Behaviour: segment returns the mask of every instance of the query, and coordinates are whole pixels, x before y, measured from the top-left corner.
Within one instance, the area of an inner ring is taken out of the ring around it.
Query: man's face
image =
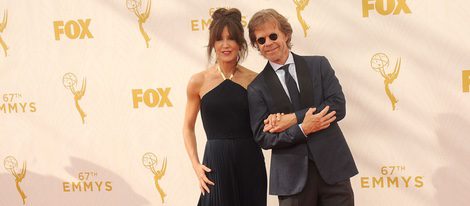
[[[284,33],[280,31],[276,22],[270,21],[262,25],[255,29],[254,33],[256,38],[256,43],[259,50],[261,54],[270,61],[279,64],[284,64],[288,57],[289,53],[289,49],[287,43],[288,37]]]

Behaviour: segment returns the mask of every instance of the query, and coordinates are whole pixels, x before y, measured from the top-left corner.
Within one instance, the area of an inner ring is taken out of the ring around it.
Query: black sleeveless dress
[[[204,154],[203,164],[210,168],[212,172],[206,173],[207,177],[216,184],[214,186],[208,185],[210,192],[200,196],[198,206],[266,206],[267,190],[267,179],[264,158],[261,150],[254,140],[250,125],[247,91],[240,85],[230,80],[225,80],[202,97],[200,107],[203,124],[207,137],[207,141]]]

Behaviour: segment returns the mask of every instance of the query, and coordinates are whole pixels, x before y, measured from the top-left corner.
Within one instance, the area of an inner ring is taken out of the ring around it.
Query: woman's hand
[[[193,167],[198,178],[200,184],[199,185],[201,191],[204,196],[205,194],[205,192],[210,193],[210,191],[208,185],[215,185],[214,182],[213,182],[207,178],[206,173],[207,172],[211,172],[211,169],[202,164],[198,164]]]
[[[270,114],[264,121],[264,125],[263,132],[277,133],[285,131],[287,129],[296,123],[296,117],[294,113],[288,114],[280,113],[276,113],[274,114]]]
[[[264,121],[265,126],[264,124],[263,132],[267,132],[276,127],[278,122],[281,120],[281,116],[285,115],[283,114],[285,113],[276,113],[274,114],[270,114]]]

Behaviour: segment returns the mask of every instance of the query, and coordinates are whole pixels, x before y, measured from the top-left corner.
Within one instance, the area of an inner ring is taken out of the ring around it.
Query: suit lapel
[[[292,52],[294,60],[296,69],[297,79],[299,81],[300,93],[301,104],[303,108],[306,108],[314,104],[313,86],[313,82],[312,77],[309,71],[307,63],[304,59],[304,58],[293,53]]]
[[[268,91],[272,98],[273,112],[277,113],[278,112],[288,113],[293,112],[293,107],[280,81],[277,75],[271,66],[268,62],[263,71],[264,74],[267,87],[267,91]]]

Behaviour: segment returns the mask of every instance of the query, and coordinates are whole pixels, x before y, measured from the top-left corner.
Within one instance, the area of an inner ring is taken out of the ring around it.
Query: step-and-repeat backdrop
[[[211,12],[221,7],[236,7],[242,11],[244,27],[256,10],[274,8],[288,18],[293,27],[293,51],[302,55],[324,55],[330,60],[343,87],[347,100],[347,117],[340,122],[361,173],[352,178],[356,205],[375,206],[414,205],[464,206],[468,200],[470,161],[470,92],[470,26],[470,3],[465,0],[442,1],[432,0],[365,0],[343,1],[315,0],[231,0],[220,1],[175,0],[61,0],[9,1],[1,0],[0,8],[0,206],[26,205],[47,206],[121,205],[126,206],[167,205],[182,206],[195,205],[199,196],[198,182],[184,148],[182,128],[186,99],[186,85],[191,75],[208,67],[206,49]],[[247,59],[241,64],[259,73],[267,62],[252,47]],[[199,154],[202,158],[206,138],[199,118],[196,127]],[[277,197],[268,196],[269,205],[277,205]],[[270,152],[265,150],[266,163],[269,169]]]

